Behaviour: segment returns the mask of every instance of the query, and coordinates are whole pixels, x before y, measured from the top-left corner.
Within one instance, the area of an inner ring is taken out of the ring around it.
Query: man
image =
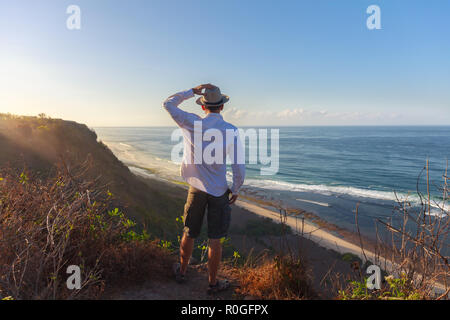
[[[226,237],[230,223],[231,211],[230,205],[234,203],[238,197],[238,192],[244,181],[245,175],[245,165],[242,158],[243,150],[238,136],[236,127],[224,121],[220,113],[229,99],[227,95],[222,95],[219,88],[210,84],[204,84],[186,91],[180,92],[168,98],[164,103],[164,107],[183,132],[184,142],[184,154],[181,166],[181,175],[190,186],[184,212],[184,231],[180,248],[180,262],[174,265],[175,280],[180,283],[184,282],[186,272],[194,247],[194,240],[200,232],[205,212],[207,209],[208,236],[209,240],[208,263],[209,284],[208,293],[214,293],[224,290],[229,287],[228,280],[217,280],[217,273],[222,255],[221,239]],[[203,119],[195,114],[186,112],[178,108],[181,103],[195,95],[200,95],[196,102],[201,105],[206,115]],[[226,155],[230,156],[233,179],[233,183],[230,189],[226,179]],[[205,150],[215,149],[209,155]]]

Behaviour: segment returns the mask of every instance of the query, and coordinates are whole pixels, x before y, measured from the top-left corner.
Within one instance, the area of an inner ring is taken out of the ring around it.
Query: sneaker
[[[176,282],[181,284],[181,283],[185,282],[185,275],[181,274],[181,267],[180,263],[175,263],[173,266],[173,271],[175,278]]]
[[[217,280],[216,284],[214,285],[209,285],[209,287],[207,291],[208,294],[214,294],[225,290],[229,288],[230,286],[230,284],[228,280],[224,279],[225,280]]]

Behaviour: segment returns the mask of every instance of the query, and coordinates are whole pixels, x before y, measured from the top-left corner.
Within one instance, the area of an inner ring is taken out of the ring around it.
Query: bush
[[[449,190],[447,168],[443,175],[443,181],[441,185],[436,185],[437,190],[442,193],[442,199],[433,199],[431,190],[432,184],[429,178],[429,162],[427,161],[417,180],[417,195],[420,200],[419,206],[409,199],[398,199],[391,218],[386,221],[377,218],[375,253],[375,264],[380,265],[389,263],[389,274],[382,288],[372,291],[367,289],[365,280],[360,270],[360,277],[355,281],[347,281],[346,285],[339,290],[338,299],[447,299],[450,292],[448,281],[450,274],[448,236],[450,229],[450,218],[447,206]],[[384,241],[378,231],[378,225],[382,225],[380,229],[386,236]],[[365,256],[364,247],[361,240],[360,248]],[[426,171],[426,180],[422,181],[422,175]],[[431,213],[434,205],[437,210],[436,214]],[[357,221],[357,209],[356,212],[356,225],[359,231]],[[422,193],[421,188],[426,189],[426,193]]]
[[[343,300],[414,300],[427,299],[419,290],[414,288],[413,282],[408,279],[406,274],[404,272],[398,279],[391,275],[384,278],[386,281],[380,289],[376,290],[369,290],[367,287],[367,279],[365,278],[361,281],[350,281],[344,290],[339,291],[338,299]]]
[[[68,169],[62,164],[54,176],[45,179],[33,176],[28,172],[18,172],[11,169],[0,171],[0,296],[10,296],[16,299],[68,299],[77,297],[90,298],[99,297],[105,288],[132,283],[156,275],[166,274],[171,259],[156,244],[148,239],[148,234],[135,232],[135,223],[127,218],[114,201],[111,193],[96,185],[96,181],[87,181],[82,178],[86,168]],[[67,270],[68,265],[78,265],[81,270],[82,286],[80,290],[70,290],[66,288]]]
[[[287,225],[281,223],[277,223],[273,221],[269,218],[265,218],[263,219],[251,220],[247,221],[244,227],[237,230],[237,233],[258,238],[266,236],[282,236],[288,234],[292,234],[291,228]]]

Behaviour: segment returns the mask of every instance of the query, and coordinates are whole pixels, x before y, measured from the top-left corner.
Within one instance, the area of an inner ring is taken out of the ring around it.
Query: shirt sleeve
[[[171,96],[164,101],[163,106],[168,112],[172,118],[177,124],[178,126],[183,127],[193,126],[193,122],[199,119],[198,115],[181,110],[178,106],[184,101],[195,96],[192,89],[189,90],[183,91],[175,94]]]
[[[232,172],[232,177],[233,181],[231,189],[232,194],[238,194],[239,191],[244,182],[245,178],[246,171],[245,166],[245,156],[243,147],[237,128],[235,132],[235,137],[233,143],[228,150],[228,153],[230,156]]]

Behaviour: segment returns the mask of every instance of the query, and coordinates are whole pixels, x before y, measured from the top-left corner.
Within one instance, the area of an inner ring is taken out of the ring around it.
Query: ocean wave
[[[251,188],[252,187],[275,191],[310,192],[328,196],[346,196],[354,198],[358,201],[361,199],[372,201],[397,201],[394,191],[384,191],[372,189],[366,189],[348,186],[342,186],[319,184],[299,184],[276,180],[264,180],[248,178],[245,182],[244,186]],[[125,143],[105,142],[112,150],[120,160],[130,167],[134,167],[135,173],[165,179],[179,179],[179,164],[175,164],[169,159],[165,159],[155,156],[151,156],[138,152],[131,146]],[[417,194],[411,193],[412,194],[404,193],[396,193],[400,201],[408,200],[414,206],[420,205],[420,200]],[[439,209],[438,205],[432,204],[431,215],[438,216],[442,216],[442,210]],[[232,178],[232,174],[229,170],[227,173],[227,179],[231,184]],[[326,202],[315,203],[324,207],[329,206]],[[440,206],[443,200],[434,199]],[[146,169],[151,167],[151,170]],[[306,200],[296,199],[302,201]]]
[[[309,192],[315,192],[327,195],[331,195],[340,194],[382,200],[395,200],[394,192],[390,192],[357,188],[346,186],[332,186],[320,184],[316,185],[302,184],[298,184],[281,181],[269,180],[247,179],[245,184],[249,186],[275,190],[286,191]]]
[[[314,204],[325,207],[329,207],[332,206],[328,203],[321,202],[315,201],[304,199],[296,199],[296,200],[301,202],[305,202],[309,203]]]
[[[343,195],[358,198],[371,199],[379,201],[407,201],[416,206],[420,204],[420,198],[416,194],[400,193],[376,190],[365,189],[347,186],[332,186],[320,184],[321,185],[296,184],[282,181],[268,180],[249,179],[245,181],[245,185],[249,187],[261,188],[268,190],[300,192],[311,192],[329,196],[336,196]],[[442,203],[442,198],[439,204],[439,200],[434,200],[431,205],[432,209],[431,215],[439,215],[442,211],[439,207]]]
[[[118,144],[120,145],[128,148],[132,148],[133,147],[129,145],[121,142],[121,143]]]

